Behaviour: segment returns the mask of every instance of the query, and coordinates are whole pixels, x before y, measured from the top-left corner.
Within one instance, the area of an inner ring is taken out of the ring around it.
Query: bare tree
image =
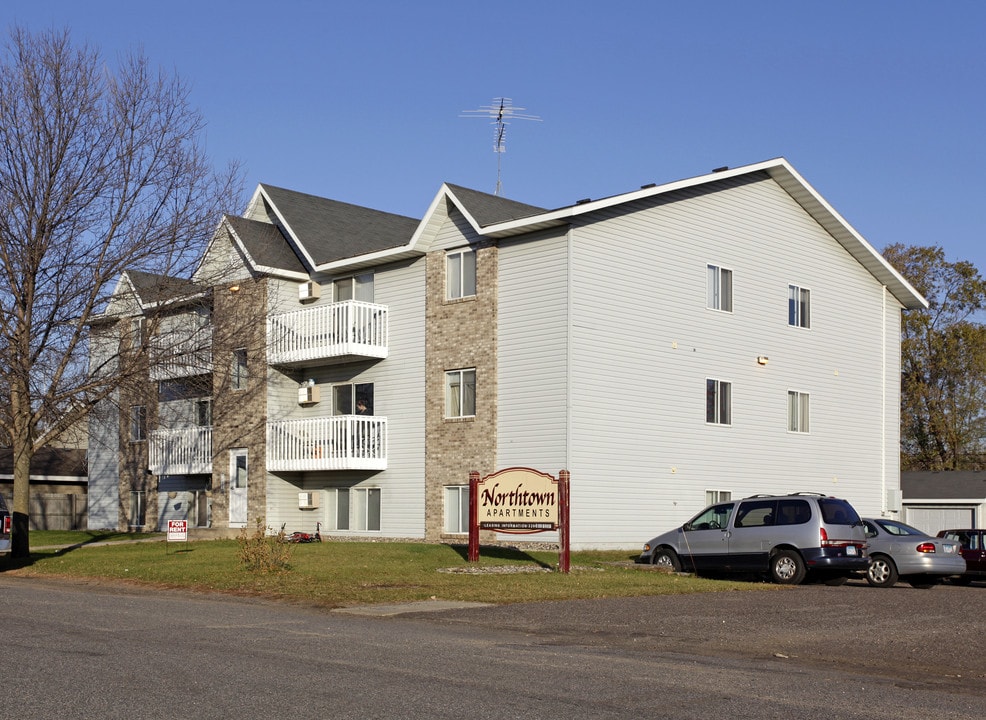
[[[133,268],[167,279],[187,277],[223,212],[238,200],[240,177],[235,165],[217,173],[208,163],[200,139],[204,119],[190,106],[188,89],[178,78],[152,68],[140,53],[129,54],[112,70],[90,46],[73,47],[68,31],[48,31],[35,35],[19,27],[12,30],[0,72],[0,390],[0,439],[10,443],[14,459],[12,556],[29,556],[30,462],[34,452],[83,418],[90,407],[147,367],[147,352],[100,352],[105,367],[89,367],[90,326],[105,316],[107,301],[124,269]]]
[[[983,468],[983,443],[986,438],[986,328],[974,318],[986,307],[986,283],[971,262],[948,262],[941,247],[907,247],[897,244],[885,248],[884,255],[929,301],[929,309],[908,311],[903,318],[901,351],[902,371],[901,415],[902,467],[907,470],[978,470]]]

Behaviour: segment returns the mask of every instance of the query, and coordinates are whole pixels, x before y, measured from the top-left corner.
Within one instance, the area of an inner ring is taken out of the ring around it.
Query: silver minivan
[[[658,536],[646,543],[638,561],[665,567],[670,570],[703,573],[744,573],[767,574],[775,583],[798,584],[810,573],[832,584],[841,584],[854,573],[866,571],[869,565],[863,523],[855,509],[846,500],[814,493],[795,493],[782,496],[757,495],[737,501],[723,502],[707,508],[680,527]]]

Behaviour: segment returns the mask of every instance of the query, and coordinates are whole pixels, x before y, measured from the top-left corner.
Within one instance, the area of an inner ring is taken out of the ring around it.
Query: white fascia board
[[[941,497],[933,498],[912,498],[902,499],[902,504],[906,505],[927,504],[939,505],[946,504],[979,505],[986,502],[986,498],[963,498]]]
[[[307,261],[308,267],[315,267],[316,265],[312,257],[284,217],[281,214],[277,207],[268,195],[261,184],[258,187],[253,200],[251,200],[251,208],[261,193],[266,200],[268,204],[274,211],[281,225],[288,234],[292,243],[301,253]]]

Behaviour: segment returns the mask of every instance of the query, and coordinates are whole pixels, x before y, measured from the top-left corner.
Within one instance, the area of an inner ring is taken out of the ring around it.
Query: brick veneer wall
[[[426,375],[425,444],[425,534],[428,541],[442,541],[444,524],[444,488],[449,485],[467,485],[470,471],[478,471],[483,475],[494,472],[496,459],[497,335],[497,248],[486,244],[473,246],[477,249],[477,296],[446,301],[445,278],[445,251],[434,252],[427,255],[426,276],[426,310],[425,371]],[[445,372],[450,370],[476,368],[476,414],[473,419],[445,419]]]
[[[237,292],[231,292],[229,285],[214,287],[212,322],[214,329],[213,356],[213,473],[211,488],[213,529],[229,527],[229,450],[236,448],[246,448],[248,461],[247,528],[252,531],[257,520],[266,516],[266,452],[267,382],[266,336],[267,279],[239,280]],[[247,349],[247,387],[240,391],[231,388],[232,351],[239,348]]]

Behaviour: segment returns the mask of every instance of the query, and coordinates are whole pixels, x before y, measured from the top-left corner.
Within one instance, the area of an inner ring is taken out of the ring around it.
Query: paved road
[[[878,590],[857,584],[667,597],[517,605],[373,617],[210,596],[0,577],[0,602],[4,615],[0,631],[0,704],[7,716],[28,720],[44,718],[214,718],[247,717],[306,718],[738,718],[982,718],[986,713],[986,612],[986,587]],[[963,656],[964,664],[939,662]]]

